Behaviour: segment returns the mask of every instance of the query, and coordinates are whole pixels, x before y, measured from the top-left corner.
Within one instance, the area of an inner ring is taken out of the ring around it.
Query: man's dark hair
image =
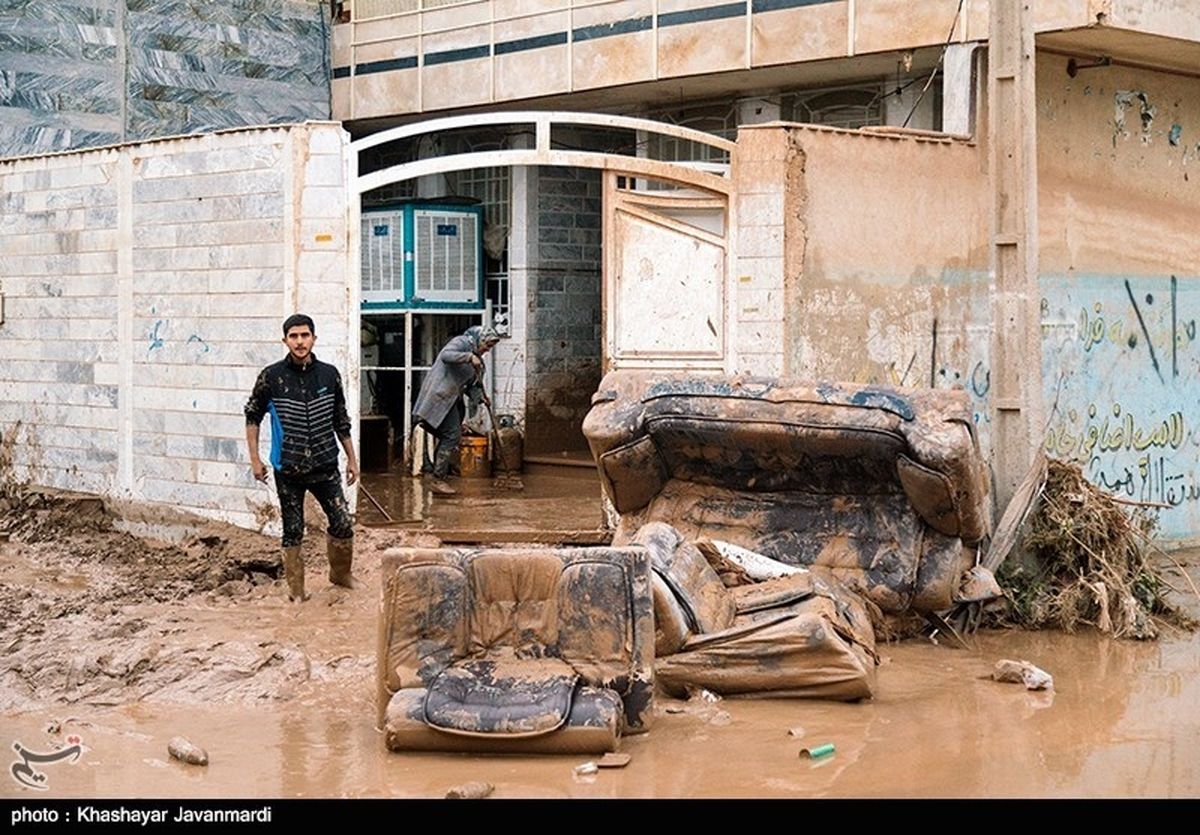
[[[282,326],[283,334],[286,337],[289,331],[293,328],[304,325],[308,327],[311,333],[315,334],[315,326],[312,318],[304,314],[297,313],[290,316],[284,321]]]

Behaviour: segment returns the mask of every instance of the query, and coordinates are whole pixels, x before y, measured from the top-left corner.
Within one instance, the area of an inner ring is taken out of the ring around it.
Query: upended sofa
[[[970,401],[964,391],[906,389],[826,383],[811,385],[780,379],[668,375],[642,371],[617,371],[604,376],[583,424],[606,493],[620,516],[613,545],[631,543],[646,522],[670,523],[687,540],[723,540],[790,565],[822,567],[887,613],[943,611],[961,601],[960,589],[975,564],[974,547],[990,530],[991,516],[986,465],[977,447]]]
[[[616,750],[621,735],[645,732],[652,720],[654,635],[648,552],[637,546],[624,548],[587,548],[389,549],[382,557],[382,591],[377,658],[378,716],[388,749],[519,753],[587,753]]]

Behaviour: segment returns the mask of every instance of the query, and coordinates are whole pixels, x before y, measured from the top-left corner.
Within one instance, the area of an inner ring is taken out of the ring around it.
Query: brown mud
[[[123,533],[97,500],[35,492],[10,499],[0,515],[0,618],[0,709],[7,751],[18,741],[26,750],[47,752],[77,734],[86,748],[77,761],[45,764],[48,791],[35,793],[0,775],[0,797],[439,797],[469,780],[491,783],[494,797],[1196,797],[1200,786],[1200,634],[1165,627],[1158,641],[1136,642],[1087,633],[984,631],[963,651],[921,639],[882,645],[876,698],[852,704],[802,700],[657,700],[650,733],[622,740],[629,766],[577,774],[581,756],[496,757],[388,753],[376,725],[374,663],[380,556],[386,548],[424,539],[418,531],[358,527],[355,566],[358,590],[329,585],[320,531],[309,530],[305,550],[311,601],[290,605],[278,569],[276,540],[208,522],[170,543]],[[990,680],[991,668],[1001,658],[1028,660],[1054,676],[1054,690],[1038,693]],[[195,767],[170,758],[168,744],[179,735],[207,750],[210,765]],[[1171,555],[1200,579],[1200,550]],[[835,754],[815,760],[801,759],[800,749],[834,743]]]

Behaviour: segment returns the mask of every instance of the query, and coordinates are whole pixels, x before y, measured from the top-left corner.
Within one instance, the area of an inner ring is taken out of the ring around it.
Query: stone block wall
[[[0,157],[117,143],[123,138],[123,89],[121,60],[124,21],[116,0],[59,0],[53,4],[31,0],[4,0],[0,5]]]
[[[585,447],[580,427],[601,377],[601,182],[598,170],[550,167],[536,169],[536,232],[529,237],[534,255],[528,277],[527,406],[526,451],[533,453]]]
[[[347,278],[346,136],[338,124],[317,124],[242,131],[0,162],[0,286],[6,315],[0,327],[0,435],[14,445],[10,477],[38,484],[167,504],[250,527],[271,527],[276,497],[249,477],[242,410],[258,370],[283,356],[280,322],[299,309],[317,320],[317,355],[342,368],[352,415],[357,415],[357,336]]]
[[[40,473],[46,482],[85,491],[105,491],[117,478],[119,440],[119,411],[117,325],[118,291],[117,265],[119,152],[109,150],[90,154],[86,166],[70,155],[12,164],[0,163],[0,292],[4,297],[4,323],[0,327],[0,433],[11,450],[18,477],[31,478]]]

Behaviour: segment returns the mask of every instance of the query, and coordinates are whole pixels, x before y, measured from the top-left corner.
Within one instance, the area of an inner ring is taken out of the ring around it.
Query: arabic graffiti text
[[[1138,418],[1132,411],[1124,410],[1120,403],[1114,403],[1106,410],[1102,410],[1094,403],[1089,403],[1082,427],[1076,432],[1072,429],[1081,421],[1076,409],[1069,409],[1064,420],[1050,429],[1047,436],[1046,451],[1052,456],[1083,461],[1088,460],[1097,452],[1142,452],[1152,448],[1179,450],[1187,435],[1184,412],[1176,410],[1163,419],[1147,421]]]
[[[1115,465],[1104,466],[1099,456],[1092,457],[1088,465],[1088,477],[1096,484],[1106,490],[1140,501],[1177,507],[1187,502],[1200,501],[1200,486],[1195,477],[1177,469],[1170,460],[1162,456],[1146,455],[1138,458],[1132,467]]]

